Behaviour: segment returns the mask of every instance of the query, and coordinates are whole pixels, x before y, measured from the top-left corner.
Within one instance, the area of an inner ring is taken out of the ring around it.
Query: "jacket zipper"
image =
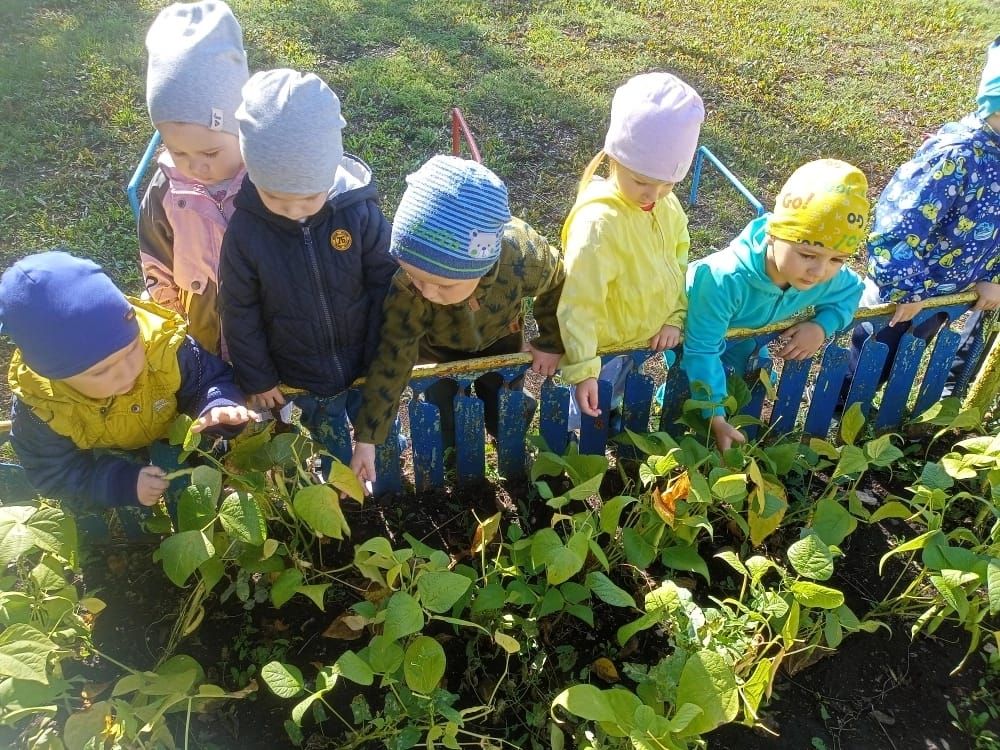
[[[302,229],[306,247],[317,288],[320,305],[328,336],[327,344],[343,388],[349,385],[346,380],[336,352],[336,336],[330,311],[329,306],[323,286],[318,259],[309,227],[304,225]]]

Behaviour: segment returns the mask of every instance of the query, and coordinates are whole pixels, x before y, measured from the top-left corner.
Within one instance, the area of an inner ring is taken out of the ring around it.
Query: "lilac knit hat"
[[[667,73],[657,72],[635,76],[617,89],[612,102],[610,122],[604,145],[605,152],[628,169],[647,177],[675,184],[684,178],[692,164],[704,115],[703,102],[696,91],[676,76]]]

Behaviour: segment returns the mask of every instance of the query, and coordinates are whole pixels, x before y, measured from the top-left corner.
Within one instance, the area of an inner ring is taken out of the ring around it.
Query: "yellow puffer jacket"
[[[25,404],[56,433],[69,438],[81,449],[106,448],[133,450],[147,446],[166,435],[177,414],[177,392],[182,384],[177,352],[185,340],[186,328],[180,316],[154,303],[143,301],[130,297],[145,347],[147,365],[130,393],[97,401],[83,396],[62,381],[45,378],[32,371],[22,360],[19,350],[14,352],[9,371],[9,382],[12,393]]]

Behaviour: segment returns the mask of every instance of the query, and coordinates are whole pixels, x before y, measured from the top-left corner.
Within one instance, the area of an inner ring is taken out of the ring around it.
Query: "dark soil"
[[[957,706],[974,691],[986,673],[983,659],[975,654],[958,675],[949,675],[964,658],[970,637],[962,630],[943,627],[932,637],[922,636],[911,642],[909,622],[890,621],[891,633],[881,628],[875,633],[860,632],[847,636],[836,651],[792,676],[783,672],[776,681],[774,694],[760,715],[768,730],[727,724],[708,736],[710,748],[730,750],[777,750],[786,748],[828,750],[943,750],[973,747],[969,738],[953,725],[948,710],[949,702]],[[839,558],[831,585],[844,591],[847,605],[860,617],[886,596],[901,570],[901,563],[894,557],[887,562],[883,576],[878,575],[879,560],[890,548],[887,536],[910,537],[914,533],[902,521],[890,520],[874,526],[860,525],[843,543],[844,558]],[[864,489],[878,499],[903,489],[873,478]],[[1000,732],[1000,722],[992,722],[991,731]]]
[[[778,748],[904,750],[971,747],[967,738],[951,724],[947,704],[958,704],[975,689],[985,673],[983,660],[975,655],[961,674],[948,676],[965,654],[967,635],[940,631],[936,637],[910,641],[908,623],[892,622],[892,632],[850,634],[836,652],[792,675],[779,674],[770,703],[762,709],[761,718],[774,735],[736,725],[725,726],[707,737],[711,749],[774,750]],[[221,605],[216,595],[209,603],[209,615],[196,633],[182,642],[177,652],[192,655],[206,668],[208,680],[229,690],[244,689],[256,676],[255,669],[273,658],[298,665],[308,677],[318,666],[332,664],[342,651],[362,644],[323,637],[328,625],[357,598],[344,587],[331,587],[324,613],[300,597],[278,611],[266,605],[246,609],[234,596]],[[184,594],[165,578],[159,565],[151,561],[152,546],[92,549],[83,566],[86,591],[105,599],[109,608],[98,618],[95,639],[99,649],[127,665],[151,669],[161,654]],[[458,556],[468,549],[476,521],[499,511],[528,531],[548,521],[541,502],[527,507],[528,488],[524,484],[504,487],[483,483],[441,492],[380,498],[360,506],[344,503],[354,540],[386,535],[396,546],[405,544],[404,533]],[[280,748],[292,746],[283,726],[294,702],[276,698],[262,683],[256,693],[191,721],[191,748]],[[850,607],[861,616],[882,598],[901,568],[888,565],[885,578],[877,575],[878,561],[888,548],[887,535],[906,536],[913,534],[899,521],[880,526],[860,526],[843,544],[844,553],[831,584],[845,591]],[[560,665],[575,672],[603,655],[604,644],[614,644],[614,630],[630,618],[612,607],[595,606],[596,631],[569,616],[545,624],[539,637],[553,660],[573,658],[576,666]],[[480,664],[475,677],[462,642],[443,631],[438,635],[448,654],[447,689],[464,694],[460,705],[470,705],[477,692],[490,691],[490,663]],[[93,700],[107,698],[119,671],[97,657],[84,673],[94,688]],[[336,748],[341,724],[334,718],[319,725],[307,721],[305,748]],[[511,724],[507,733],[495,726],[489,730],[513,741],[524,734],[531,693],[526,691],[519,715],[491,717]],[[353,541],[325,543],[322,560],[330,568],[352,560]],[[334,706],[349,720],[349,700],[361,689],[346,683],[330,694]],[[866,489],[881,498],[890,488],[875,485]],[[540,680],[527,672],[513,680]],[[373,691],[367,697],[374,708],[379,698]],[[183,738],[182,716],[174,735]]]

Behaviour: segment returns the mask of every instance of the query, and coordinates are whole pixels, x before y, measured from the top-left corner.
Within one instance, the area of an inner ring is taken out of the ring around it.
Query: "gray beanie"
[[[194,3],[174,3],[160,12],[147,33],[146,44],[149,56],[146,97],[151,120],[155,126],[162,122],[190,123],[233,134],[238,133],[234,114],[241,100],[240,92],[249,75],[240,26],[227,4],[221,0],[204,0]]]
[[[243,102],[235,114],[239,124],[240,149],[250,178],[258,187],[269,191],[303,195],[325,192],[333,185],[337,168],[344,156],[341,131],[345,124],[337,95],[316,75],[287,69],[277,69],[256,73],[242,89]]]

